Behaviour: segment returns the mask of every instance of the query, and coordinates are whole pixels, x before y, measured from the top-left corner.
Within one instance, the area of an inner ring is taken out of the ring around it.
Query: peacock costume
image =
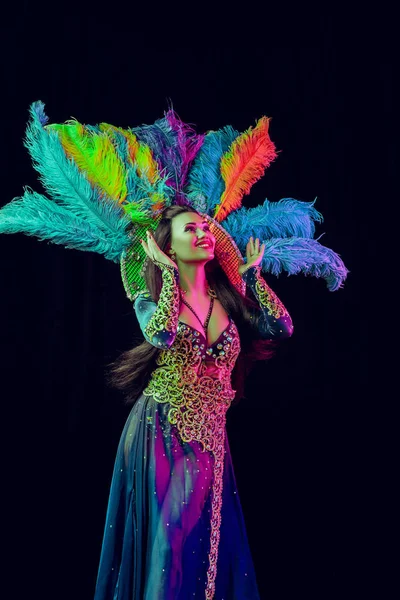
[[[120,265],[123,284],[145,339],[159,350],[154,371],[128,416],[118,448],[112,481],[95,595],[95,600],[187,600],[191,598],[256,600],[259,595],[234,475],[226,430],[226,413],[236,392],[231,388],[231,374],[241,348],[238,330],[232,318],[216,340],[208,340],[207,335],[179,320],[181,301],[178,269],[158,262],[162,278],[162,288],[157,303],[149,296],[144,276],[147,258],[140,242],[147,229],[155,230],[166,207],[186,204],[207,220],[215,240],[215,255],[231,282],[245,296],[248,288],[257,302],[257,335],[262,339],[281,339],[292,335],[292,323],[287,310],[265,281],[262,272],[312,275],[325,278],[330,291],[340,288],[348,272],[340,257],[314,239],[315,223],[323,219],[313,204],[287,199],[250,208],[242,207],[242,199],[278,154],[269,136],[269,119],[264,117],[242,134],[229,126],[200,136],[171,110],[153,124],[127,130],[110,124],[84,125],[73,119],[63,124],[49,124],[42,102],[32,103],[25,141],[43,185],[51,199],[26,187],[23,195],[0,209],[0,233],[23,233],[76,249],[100,253]],[[252,234],[266,244],[261,265],[250,267],[239,276],[247,241]]]

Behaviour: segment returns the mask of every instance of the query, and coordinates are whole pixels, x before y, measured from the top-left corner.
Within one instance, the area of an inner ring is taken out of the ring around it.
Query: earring
[[[171,259],[175,262],[176,260],[176,255],[174,251],[172,249],[170,252]]]

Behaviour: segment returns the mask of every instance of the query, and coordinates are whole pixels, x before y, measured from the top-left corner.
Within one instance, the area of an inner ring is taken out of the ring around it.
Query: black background
[[[350,273],[343,289],[329,293],[323,280],[296,276],[265,277],[290,311],[296,330],[270,363],[257,364],[247,386],[248,399],[229,411],[228,430],[237,481],[262,598],[274,600],[298,597],[332,598],[381,597],[385,586],[375,560],[377,525],[370,480],[377,470],[368,403],[372,367],[370,339],[377,334],[370,318],[382,303],[377,300],[379,281],[370,275],[374,249],[371,220],[394,167],[392,126],[394,65],[390,17],[336,10],[322,12],[284,5],[280,13],[249,6],[216,15],[216,8],[183,13],[178,7],[150,7],[140,15],[133,4],[43,6],[27,2],[9,6],[2,36],[2,206],[21,193],[24,185],[43,191],[22,142],[31,102],[41,99],[51,122],[62,122],[72,117],[90,125],[104,121],[125,127],[154,122],[167,109],[170,98],[179,117],[203,132],[229,124],[242,132],[263,115],[271,116],[270,135],[281,154],[243,202],[246,207],[290,197],[315,203],[325,218],[316,235],[326,232],[321,242],[341,255]],[[0,237],[1,283],[1,381],[3,446],[3,488],[6,558],[4,585],[11,584],[11,599],[30,596],[85,600],[93,597],[111,475],[119,437],[128,412],[119,394],[104,385],[105,365],[130,345],[139,328],[120,279],[118,266],[92,254],[69,250],[19,234]]]

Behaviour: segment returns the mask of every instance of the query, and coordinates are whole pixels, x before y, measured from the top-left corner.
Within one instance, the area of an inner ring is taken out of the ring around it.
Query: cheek
[[[186,236],[181,236],[176,240],[175,245],[177,251],[183,256],[187,254],[189,252],[193,252],[193,247],[195,243],[194,236],[189,234],[184,235]]]

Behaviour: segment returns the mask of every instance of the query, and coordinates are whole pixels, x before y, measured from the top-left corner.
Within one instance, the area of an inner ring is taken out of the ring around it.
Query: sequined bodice
[[[193,350],[196,350],[196,355],[200,355],[202,357],[211,357],[216,358],[219,356],[223,356],[229,351],[234,338],[234,337],[238,337],[238,332],[233,320],[229,317],[229,322],[227,326],[213,343],[208,345],[205,335],[190,325],[181,321],[178,321],[178,333],[187,329],[192,333]]]

